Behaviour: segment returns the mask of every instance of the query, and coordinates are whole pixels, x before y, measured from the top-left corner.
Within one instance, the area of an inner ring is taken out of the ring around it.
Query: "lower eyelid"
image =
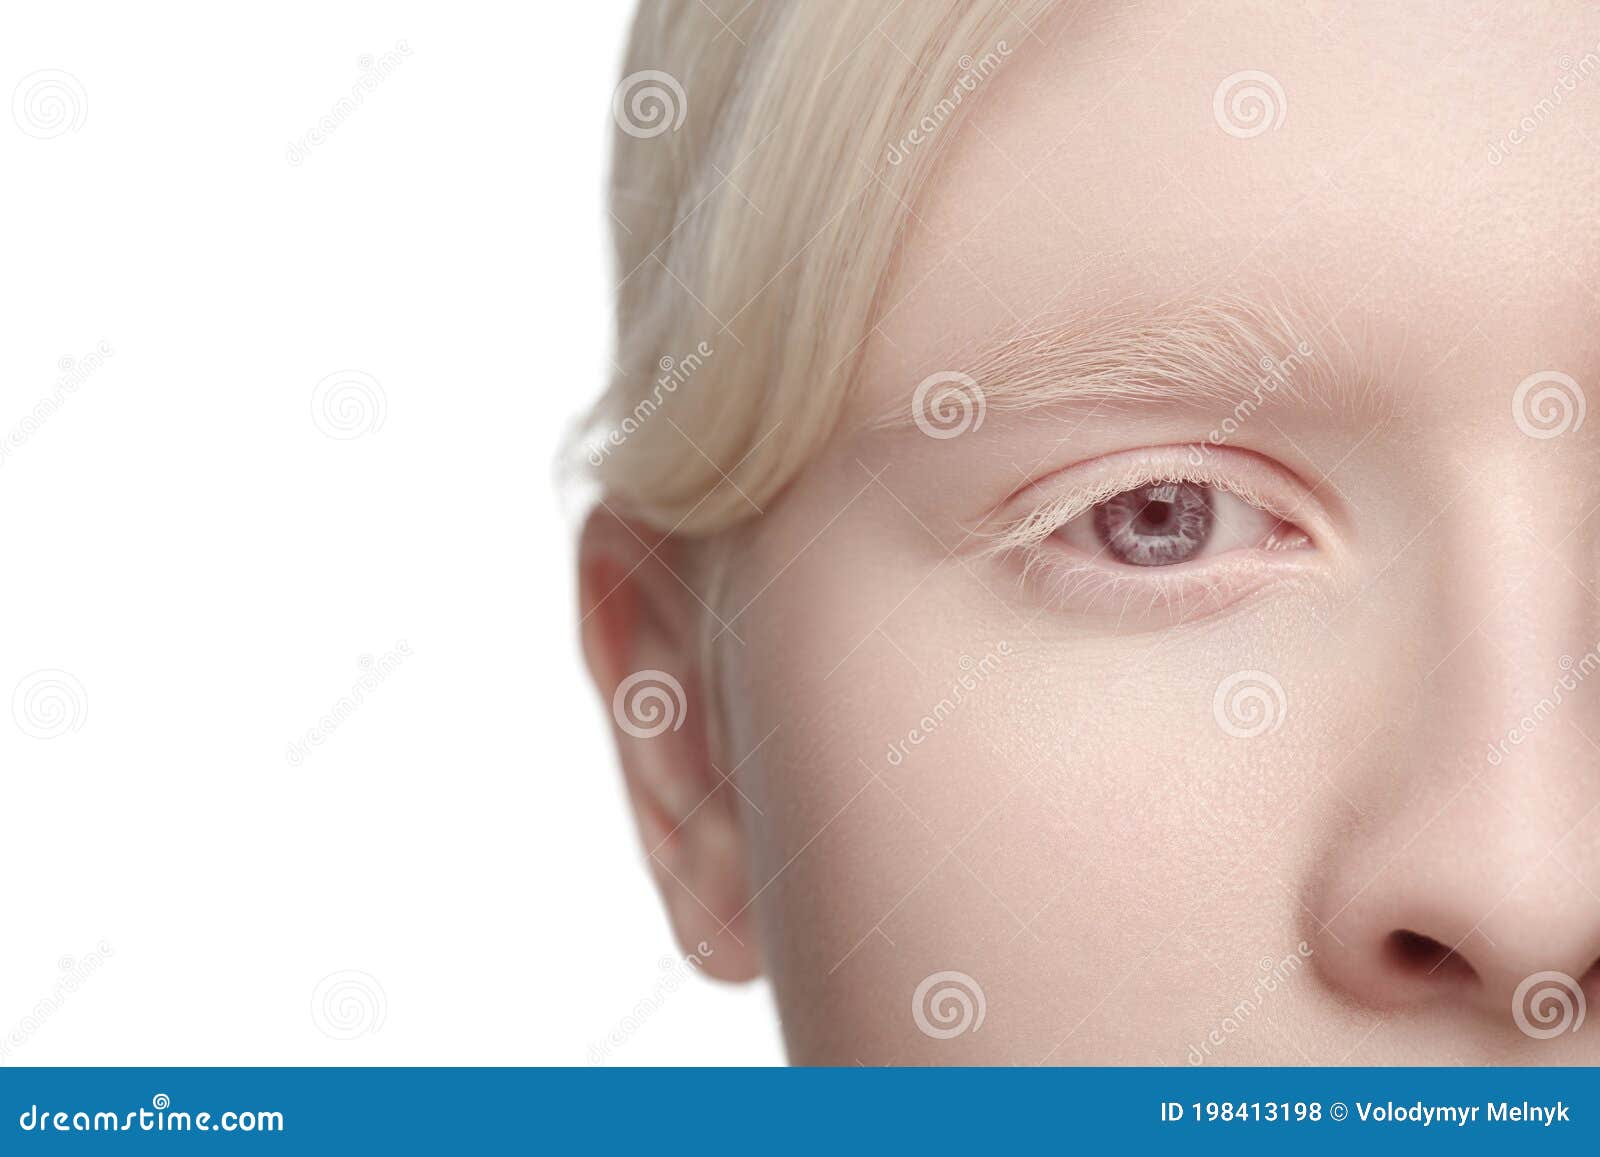
[[[1305,576],[1302,570],[1272,564],[1256,553],[1239,551],[1164,567],[1138,567],[1102,564],[1071,556],[1067,550],[1045,547],[1022,562],[1021,583],[1048,603],[1070,613],[1085,615],[1114,614],[1119,624],[1131,625],[1141,619],[1177,617],[1181,621],[1194,621],[1224,611],[1278,582],[1299,583]]]
[[[1070,614],[1090,618],[1102,616],[1122,627],[1196,622],[1219,614],[1272,586],[1287,591],[1309,579],[1315,571],[1315,554],[1264,543],[1255,548],[1234,547],[1163,566],[1139,566],[1119,562],[1079,547],[1056,543],[1058,532],[1050,532],[1040,540],[1004,553],[1013,554],[1021,585],[1046,604]],[[1289,523],[1307,546],[1315,545],[1310,535]],[[1283,525],[1273,514],[1261,510],[1262,517]]]

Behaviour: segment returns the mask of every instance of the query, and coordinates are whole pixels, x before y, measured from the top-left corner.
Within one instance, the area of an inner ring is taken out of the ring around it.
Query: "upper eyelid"
[[[1188,447],[1162,447],[1143,452],[1152,455],[1162,450],[1185,451],[1173,460],[1143,458],[1088,485],[1050,499],[984,536],[988,544],[982,552],[985,556],[1004,555],[1014,551],[1036,548],[1044,543],[1061,526],[1117,494],[1157,482],[1188,482],[1208,485],[1230,493],[1276,517],[1291,521],[1295,516],[1287,504],[1223,470],[1207,467],[1204,457],[1197,467],[1187,456]],[[1015,505],[1025,494],[1048,485],[1051,478],[1078,469],[1073,465],[1022,488],[1004,504]]]

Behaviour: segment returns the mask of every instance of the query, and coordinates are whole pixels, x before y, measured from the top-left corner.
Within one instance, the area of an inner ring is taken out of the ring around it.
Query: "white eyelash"
[[[1120,493],[1161,482],[1198,483],[1231,494],[1269,514],[1288,521],[1280,503],[1240,480],[1221,476],[1191,462],[1149,461],[1045,503],[990,535],[982,557],[1021,556],[1020,583],[1038,590],[1052,605],[1070,605],[1092,613],[1103,604],[1122,600],[1116,616],[1118,625],[1129,616],[1176,612],[1182,620],[1191,606],[1217,605],[1224,601],[1231,582],[1226,575],[1204,569],[1149,567],[1123,573],[1090,559],[1073,560],[1067,552],[1047,549],[1045,544],[1062,526]]]
[[[1227,492],[1275,517],[1287,519],[1288,515],[1269,499],[1253,488],[1237,480],[1220,477],[1190,463],[1146,462],[1085,488],[1055,498],[988,536],[991,544],[981,553],[987,557],[1003,556],[1019,551],[1031,551],[1042,545],[1051,535],[1075,518],[1119,494],[1145,486],[1162,483],[1197,483]]]

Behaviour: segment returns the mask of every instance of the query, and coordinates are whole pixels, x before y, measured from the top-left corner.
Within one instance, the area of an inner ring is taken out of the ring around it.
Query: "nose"
[[[1558,989],[1575,1008],[1600,990],[1600,749],[1586,737],[1600,735],[1600,654],[1570,642],[1593,634],[1593,624],[1559,613],[1566,604],[1552,591],[1523,604],[1519,621],[1482,617],[1483,627],[1428,683],[1387,736],[1368,745],[1368,763],[1345,782],[1359,818],[1319,853],[1317,882],[1306,905],[1315,966],[1347,1001],[1387,1010],[1431,1010],[1497,1025],[1512,1039],[1556,1010],[1537,1003]]]
[[[1512,1026],[1538,996],[1534,989],[1565,988],[1572,1000],[1596,981],[1600,944],[1600,901],[1571,866],[1571,850],[1559,831],[1550,839],[1545,824],[1523,824],[1517,839],[1507,840],[1505,806],[1489,798],[1491,787],[1471,786],[1431,817],[1412,814],[1360,841],[1341,857],[1314,909],[1316,956],[1323,973],[1350,998],[1377,1008],[1397,1009],[1437,1004]],[[1428,825],[1408,845],[1400,842],[1406,830]]]

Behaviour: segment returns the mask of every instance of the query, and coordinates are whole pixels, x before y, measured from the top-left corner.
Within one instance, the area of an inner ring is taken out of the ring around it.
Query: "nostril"
[[[1389,958],[1398,968],[1418,976],[1450,981],[1478,981],[1478,975],[1471,963],[1462,955],[1434,938],[1411,930],[1396,930],[1387,937],[1386,950]]]

